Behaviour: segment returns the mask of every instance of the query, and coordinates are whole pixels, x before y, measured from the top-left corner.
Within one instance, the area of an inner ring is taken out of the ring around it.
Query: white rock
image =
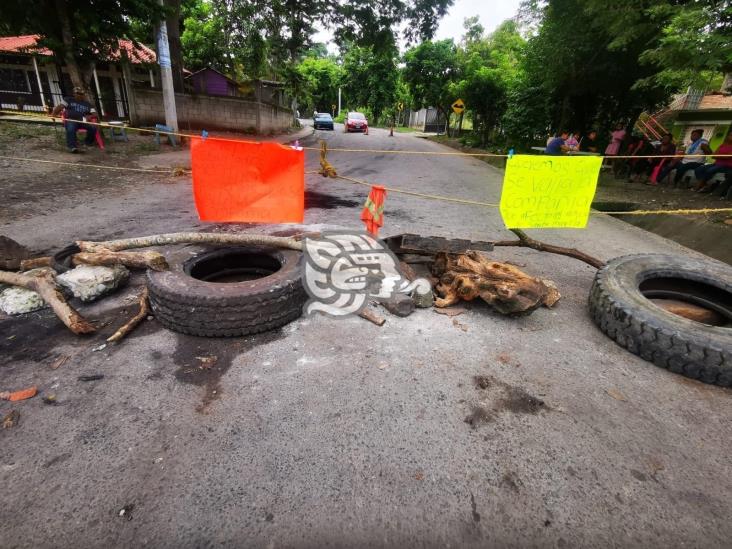
[[[59,285],[67,289],[76,297],[86,302],[94,300],[115,290],[126,283],[129,278],[129,272],[127,268],[121,265],[116,265],[112,267],[80,265],[71,270],[57,276],[56,280]]]
[[[34,291],[18,287],[7,287],[0,292],[0,310],[9,315],[17,315],[32,312],[46,307],[45,303],[42,299],[39,294]]]

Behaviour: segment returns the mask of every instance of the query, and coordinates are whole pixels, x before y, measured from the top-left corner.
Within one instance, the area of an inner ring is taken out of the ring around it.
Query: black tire
[[[151,307],[156,318],[166,327],[174,331],[192,335],[210,337],[231,337],[257,333],[280,327],[300,317],[307,297],[301,278],[301,253],[293,250],[230,247],[202,253],[163,272],[149,270],[147,274]],[[232,273],[239,275],[246,270],[261,278],[237,282],[213,282]]]
[[[597,273],[590,293],[589,306],[592,319],[604,333],[631,352],[663,368],[708,383],[728,387],[732,387],[732,268],[714,260],[694,259],[679,256],[655,254],[641,254],[620,257],[611,261]],[[714,326],[690,320],[669,312],[650,301],[651,297],[674,297],[684,295],[684,300],[714,309],[725,320]]]

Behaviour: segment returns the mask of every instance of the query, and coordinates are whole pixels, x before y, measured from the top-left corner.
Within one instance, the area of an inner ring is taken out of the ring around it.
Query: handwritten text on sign
[[[518,155],[508,158],[504,179],[500,205],[500,211],[507,228],[584,228],[587,223],[591,203],[595,193],[602,158],[591,156],[545,156]]]

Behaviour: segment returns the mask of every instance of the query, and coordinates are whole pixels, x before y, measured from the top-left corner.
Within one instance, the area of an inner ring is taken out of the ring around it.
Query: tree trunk
[[[171,10],[166,17],[166,22],[168,37],[172,69],[174,90],[178,93],[183,93],[184,89],[182,48],[180,36],[180,8],[181,0],[165,0],[165,6]]]
[[[73,35],[71,27],[71,23],[68,12],[68,8],[66,0],[55,0],[56,13],[61,29],[63,47],[63,56],[66,66],[68,72],[74,87],[79,87],[85,90],[87,97],[92,97],[90,90],[83,78],[81,70],[74,55],[74,50]],[[71,94],[71,89],[66,92]],[[61,77],[61,72],[58,76]]]

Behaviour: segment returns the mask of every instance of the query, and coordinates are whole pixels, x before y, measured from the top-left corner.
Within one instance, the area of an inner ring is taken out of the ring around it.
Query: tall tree
[[[373,117],[372,123],[377,124],[385,112],[393,106],[397,89],[398,75],[397,63],[398,52],[395,47],[388,50],[352,45],[347,50],[344,57],[343,68],[345,79],[343,89],[346,105],[350,108],[368,107]]]
[[[418,108],[429,107],[436,107],[443,117],[448,118],[450,105],[456,98],[453,94],[451,87],[457,77],[457,49],[453,39],[438,41],[426,41],[407,51],[404,56],[405,65],[402,74],[404,81],[408,86],[413,102],[413,106]]]

